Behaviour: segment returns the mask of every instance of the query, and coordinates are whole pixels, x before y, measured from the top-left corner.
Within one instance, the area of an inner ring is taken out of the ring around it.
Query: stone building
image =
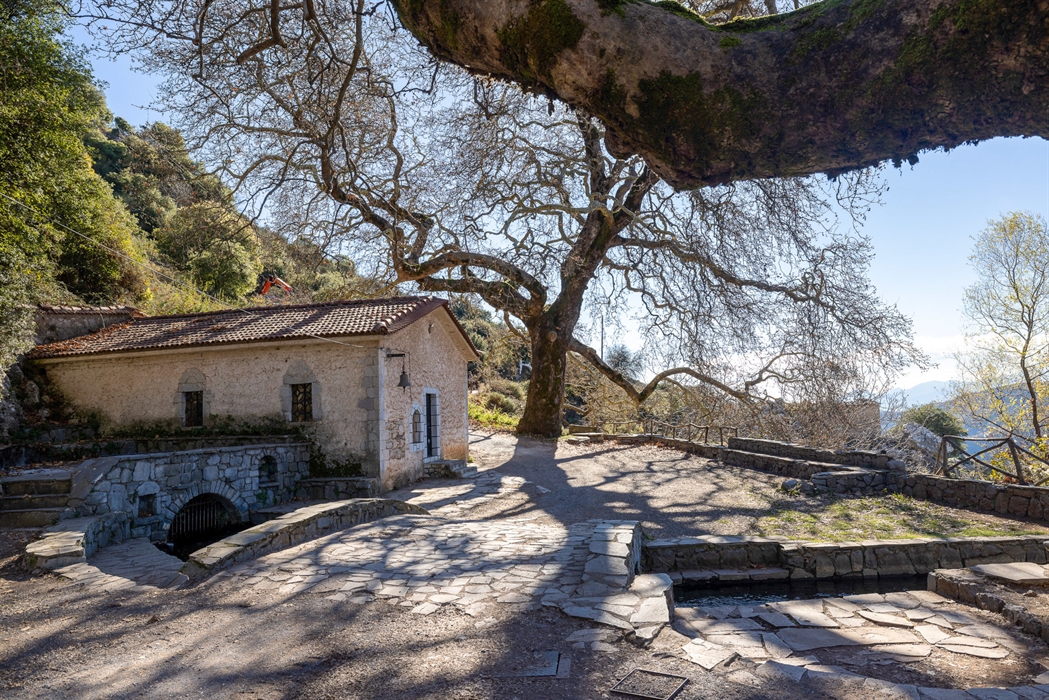
[[[140,314],[92,333],[36,347],[30,356],[44,368],[51,383],[82,413],[96,415],[105,426],[166,425],[188,431],[229,418],[239,422],[280,421],[302,428],[322,451],[329,465],[360,466],[363,476],[375,477],[384,491],[409,483],[423,476],[426,462],[467,459],[467,364],[480,356],[442,298],[427,297],[401,298],[266,307],[196,314],[148,317]]]

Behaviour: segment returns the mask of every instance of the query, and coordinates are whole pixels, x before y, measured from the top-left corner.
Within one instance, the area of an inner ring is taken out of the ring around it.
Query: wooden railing
[[[710,444],[710,436],[715,430],[718,438],[718,444],[725,445],[727,436],[738,437],[739,432],[736,426],[721,426],[699,425],[690,422],[686,423],[672,423],[652,418],[631,421],[609,421],[599,424],[603,431],[612,434],[637,432],[690,441],[697,441]],[[627,430],[620,431],[621,426]]]
[[[1013,435],[1002,437],[969,437],[948,435],[942,438],[936,456],[934,474],[948,476],[967,463],[972,462],[985,468],[1014,479],[1020,484],[1027,485],[1028,481],[1021,454],[1049,467],[1049,461],[1031,452],[1018,443]],[[1015,472],[1011,473],[980,458],[980,456],[995,452],[1007,447]],[[961,446],[967,442],[989,444],[981,450],[971,453]],[[951,463],[949,453],[951,449],[962,458]],[[1037,486],[1049,481],[1049,475],[1031,485]]]

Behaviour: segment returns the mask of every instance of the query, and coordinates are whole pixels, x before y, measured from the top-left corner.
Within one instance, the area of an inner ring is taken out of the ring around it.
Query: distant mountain
[[[946,397],[946,393],[949,387],[949,382],[943,381],[927,381],[919,384],[903,391],[906,397],[906,401],[909,406],[914,406],[934,402],[938,403],[944,401]]]

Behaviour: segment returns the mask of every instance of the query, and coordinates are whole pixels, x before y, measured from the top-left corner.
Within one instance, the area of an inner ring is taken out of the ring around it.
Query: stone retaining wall
[[[130,536],[130,518],[127,513],[116,512],[102,515],[65,520],[44,530],[40,538],[28,544],[25,551],[24,563],[31,570],[51,570],[84,561],[100,548],[121,542]]]
[[[191,555],[180,571],[193,579],[200,578],[240,562],[256,558],[267,553],[290,547],[332,532],[397,514],[429,515],[425,509],[400,501],[384,499],[354,499],[340,502],[316,504],[300,508],[277,518],[249,528],[198,550]]]
[[[928,575],[928,589],[948,598],[992,612],[1000,614],[1011,624],[1027,633],[1039,638],[1049,643],[1049,620],[1018,605],[1007,603],[1004,599],[990,591],[979,576],[969,571],[935,571]]]
[[[809,579],[850,578],[926,574],[937,569],[962,568],[986,563],[1029,562],[1043,564],[1047,562],[1046,546],[1049,536],[1001,537],[895,540],[874,540],[840,543],[813,543],[754,537],[699,537],[653,541],[644,545],[642,562],[644,571],[665,573],[727,570],[732,571],[774,567],[786,570],[792,579]]]
[[[925,474],[908,474],[897,479],[896,490],[914,498],[939,502],[955,507],[1030,518],[1037,520],[1049,520],[1049,488],[996,483],[988,481],[957,479]]]
[[[284,502],[291,498],[300,479],[307,475],[309,467],[309,447],[306,442],[231,447],[100,458],[86,461],[76,473],[69,504],[78,516],[98,515],[112,512],[126,512],[132,516],[130,536],[163,538],[176,512],[191,499],[201,494],[212,493],[228,499],[245,521],[251,508]],[[263,468],[265,463],[272,464],[272,469]]]

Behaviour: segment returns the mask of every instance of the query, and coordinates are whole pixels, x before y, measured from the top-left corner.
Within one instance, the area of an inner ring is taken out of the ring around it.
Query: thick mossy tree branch
[[[787,14],[712,26],[670,0],[652,3],[635,0],[394,0],[404,24],[438,56],[474,71],[516,81],[524,87],[554,95],[600,118],[607,126],[607,144],[615,155],[641,154],[658,174],[678,188],[722,183],[736,179],[841,172],[889,160],[913,162],[920,151],[1002,136],[1049,136],[1049,0],[827,0]]]

